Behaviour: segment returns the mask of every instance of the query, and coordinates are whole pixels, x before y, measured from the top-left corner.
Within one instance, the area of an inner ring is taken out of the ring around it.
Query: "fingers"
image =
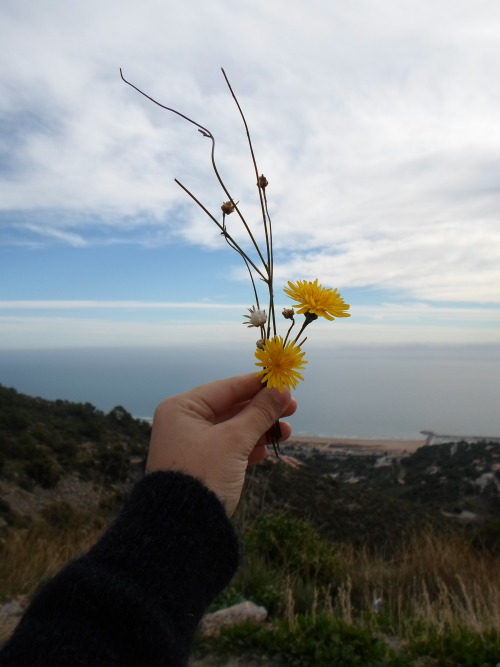
[[[292,429],[289,423],[280,421],[280,427],[281,435],[278,440],[282,442],[288,439],[291,435]],[[258,439],[257,445],[269,445],[268,436],[267,431]]]
[[[211,412],[210,417],[207,413],[206,417],[212,421],[219,422],[220,416],[231,412],[235,405],[251,400],[264,386],[254,372],[247,374],[213,382],[200,386],[186,394],[206,408],[206,413]]]
[[[225,412],[220,414],[216,419],[216,423],[220,423],[232,418],[242,410],[248,405],[250,401],[246,401],[239,404],[233,406]],[[290,417],[296,411],[297,407],[297,401],[293,398],[291,398],[290,402],[280,416],[280,418]]]
[[[248,457],[256,443],[260,443],[262,437],[287,409],[291,401],[291,396],[289,391],[280,392],[276,389],[266,389],[261,390],[248,404],[245,408],[226,423],[226,427],[230,427],[233,433],[238,434],[241,448],[241,454]],[[292,404],[291,409],[295,409]]]
[[[251,465],[258,463],[267,457],[269,455],[267,433],[266,432],[259,440],[255,447],[253,449],[248,458],[248,464]],[[279,439],[280,442],[286,441],[290,437],[292,430],[290,423],[280,421],[280,427],[281,435]]]

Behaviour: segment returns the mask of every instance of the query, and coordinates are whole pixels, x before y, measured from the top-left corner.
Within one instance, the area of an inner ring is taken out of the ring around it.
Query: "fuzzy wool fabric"
[[[195,632],[203,613],[221,590],[227,585],[237,569],[239,558],[238,539],[219,499],[198,481],[183,474],[171,472],[156,472],[148,475],[136,485],[119,516],[95,546],[85,555],[71,562],[39,591],[10,639],[0,651],[0,667],[157,667],[181,667],[186,665]]]

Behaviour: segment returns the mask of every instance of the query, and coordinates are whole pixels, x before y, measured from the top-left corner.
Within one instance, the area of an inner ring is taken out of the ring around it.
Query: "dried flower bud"
[[[235,211],[235,205],[231,201],[227,201],[222,204],[221,209],[224,214],[228,215]],[[238,201],[236,204],[239,203]]]
[[[293,319],[295,314],[295,312],[293,308],[284,308],[282,312],[283,317],[286,319]]]
[[[264,189],[268,186],[268,181],[264,175],[262,174],[258,177],[258,181],[257,184],[259,188]]]
[[[265,343],[266,343],[265,339],[259,339],[256,343],[256,347],[259,349],[263,350],[265,347]]]
[[[267,321],[267,317],[265,311],[256,309],[253,305],[252,308],[249,308],[250,315],[244,315],[244,317],[249,319],[249,323],[242,323],[248,325],[248,328],[255,327],[260,327],[264,325]]]

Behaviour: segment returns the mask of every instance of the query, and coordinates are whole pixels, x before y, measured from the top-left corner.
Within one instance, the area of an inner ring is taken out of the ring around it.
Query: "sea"
[[[304,379],[293,393],[298,401],[298,411],[290,420],[294,434],[326,437],[390,439],[418,439],[422,430],[455,435],[500,436],[500,346],[342,346],[325,349],[313,348],[307,352],[308,365],[304,372]],[[176,346],[161,348],[108,348],[21,350],[0,351],[0,384],[30,395],[45,398],[91,403],[105,413],[120,404],[137,418],[151,418],[157,405],[163,398],[215,379],[252,371],[254,359],[248,350],[240,348]]]

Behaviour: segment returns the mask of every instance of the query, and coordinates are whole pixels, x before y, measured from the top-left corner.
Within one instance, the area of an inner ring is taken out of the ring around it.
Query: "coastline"
[[[284,450],[288,447],[314,447],[320,451],[345,450],[351,453],[379,453],[390,452],[394,454],[412,453],[426,444],[425,436],[421,439],[408,440],[400,439],[370,439],[321,437],[301,435],[293,435],[280,445]]]

